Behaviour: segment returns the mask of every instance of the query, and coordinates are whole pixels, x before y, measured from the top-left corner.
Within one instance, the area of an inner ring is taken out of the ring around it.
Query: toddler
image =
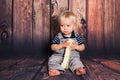
[[[71,71],[77,75],[79,75],[86,74],[86,70],[84,69],[84,65],[82,63],[80,59],[80,52],[85,50],[85,47],[84,42],[80,35],[79,34],[75,34],[74,32],[74,28],[76,23],[76,17],[73,12],[69,11],[66,11],[64,12],[59,15],[59,20],[58,18],[60,28],[60,32],[55,36],[51,43],[51,48],[54,52],[51,56],[48,61],[48,65],[49,73],[48,71],[49,76],[54,76],[59,75],[65,72],[65,69],[61,66],[61,62],[62,63],[65,51],[65,47],[66,49],[70,44],[68,40],[68,39],[72,39],[75,41],[71,44],[70,49],[71,47],[71,52],[69,60],[68,67]]]

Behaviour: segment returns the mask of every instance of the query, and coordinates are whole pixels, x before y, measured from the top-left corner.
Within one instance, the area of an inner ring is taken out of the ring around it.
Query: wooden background
[[[0,10],[1,8],[0,15],[0,35],[5,31],[6,31],[10,34],[4,34],[3,36],[0,36],[0,48],[1,46],[0,50],[2,50],[2,52],[0,52],[0,54],[6,54],[6,53],[10,54],[14,53],[15,54],[31,54],[29,53],[38,54],[44,54],[39,52],[48,51],[50,39],[50,1],[48,0],[1,0],[0,3]],[[6,39],[2,40],[2,37]],[[8,36],[8,38],[4,37],[7,36]],[[6,29],[3,29],[4,28]]]
[[[68,10],[72,11],[76,14],[78,23],[76,27],[75,32],[80,34],[85,33],[82,35],[87,35],[86,39],[88,52],[91,51],[96,52],[95,54],[102,52],[107,53],[119,51],[120,44],[119,39],[120,41],[120,27],[119,29],[120,21],[119,23],[120,18],[120,14],[119,10],[120,6],[120,1],[118,0],[0,0],[0,54],[3,55],[11,55],[12,53],[17,54],[30,54],[30,53],[43,55],[47,55],[49,51],[50,47],[50,41],[53,37],[59,30],[58,25],[56,21],[58,15],[61,11]],[[87,26],[83,24],[80,24],[82,18],[87,21]],[[83,28],[87,29],[87,32],[81,29]],[[88,53],[91,54],[93,53]]]
[[[120,50],[119,51],[120,47],[120,26],[119,28],[120,24],[120,10],[119,12],[120,5],[120,1],[118,0],[88,0],[87,3],[87,25],[88,29],[87,27],[88,33],[88,46],[89,50],[99,52],[105,52],[109,54],[110,53],[114,53],[118,52],[119,54]]]

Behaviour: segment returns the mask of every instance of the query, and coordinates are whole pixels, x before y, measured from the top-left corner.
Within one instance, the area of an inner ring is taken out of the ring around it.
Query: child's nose
[[[64,29],[67,29],[67,26],[65,26]]]

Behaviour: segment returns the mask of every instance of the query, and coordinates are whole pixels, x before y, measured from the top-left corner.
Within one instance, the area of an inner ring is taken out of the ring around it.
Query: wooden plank
[[[34,80],[31,78],[33,78],[38,71],[39,71],[43,64],[45,59],[33,58],[27,58],[17,64],[7,69],[0,72],[0,78],[3,80],[22,80],[20,79],[25,80]]]
[[[92,57],[94,56],[89,56],[88,58],[93,61],[99,63],[101,63],[103,61],[110,61],[108,60],[118,62],[120,63],[119,57],[120,59],[119,55],[108,55],[110,56],[106,55],[102,55],[104,56],[99,57],[101,56],[97,57],[99,56],[96,56]]]
[[[113,13],[114,15],[114,21],[115,19],[114,24],[114,29],[113,27],[114,31],[114,35],[113,33],[114,39],[113,40],[114,46],[113,44],[114,51],[118,52],[119,54],[120,46],[120,34],[119,36],[120,32],[120,26],[119,28],[120,22],[119,23],[120,17],[120,10],[119,12],[120,5],[120,1],[119,0],[117,1],[113,2],[115,1],[112,2],[114,3],[113,6],[114,6],[113,9],[115,9],[115,13]]]
[[[88,30],[88,44],[89,50],[94,51],[100,51],[98,52],[103,51],[104,51],[104,41],[103,43],[104,39],[104,35],[103,37],[104,28],[103,30],[104,26],[104,14],[103,16],[104,12],[103,14],[104,8],[104,3],[103,5],[104,1],[105,0],[91,0],[93,1],[88,0],[87,5],[87,18],[88,22],[87,20]]]
[[[68,10],[68,0],[55,0],[58,1],[58,8],[59,12],[63,12],[64,10]]]
[[[101,64],[110,69],[116,72],[120,73],[120,68],[119,70],[120,64],[120,60],[119,60],[112,58],[107,58],[109,59],[105,58],[106,59],[102,58],[97,58],[91,57],[90,59],[95,62],[99,64]]]
[[[78,18],[80,18],[77,20],[81,21],[80,20],[82,16],[86,21],[86,0],[69,0],[69,10],[73,11],[76,15],[77,17]]]
[[[0,55],[4,55],[12,53],[11,52],[11,48],[12,50],[11,45],[12,41],[11,43],[12,35],[12,0],[0,0],[0,11],[1,9],[0,14]]]
[[[120,63],[119,62],[111,61],[103,61],[100,63],[107,67],[119,73],[120,73]]]
[[[92,61],[88,60],[84,60],[84,63],[88,66],[91,71],[90,70],[91,74],[90,74],[94,79],[95,80],[115,80],[115,79],[119,80],[120,78],[120,74],[117,73],[107,68],[102,65]]]
[[[16,68],[20,69],[18,68],[25,68],[23,69],[27,68],[31,68],[36,67],[36,68],[40,66],[42,66],[42,65],[46,59],[41,58],[37,56],[35,56],[26,58],[25,59],[18,63],[16,64],[18,65],[14,65],[13,68],[18,69]]]
[[[86,22],[86,0],[69,0],[69,10],[74,12],[77,18],[77,21],[75,29],[74,29],[77,34],[78,32],[81,36],[86,37],[86,33],[87,35],[86,30],[86,26],[85,25],[81,23],[81,19],[84,19]]]
[[[50,13],[51,19],[50,18],[51,22],[51,25],[50,23],[51,27],[51,34],[50,32],[51,36],[51,39],[53,39],[53,38],[59,31],[59,25],[57,19],[58,15],[62,12],[66,10],[68,10],[68,0],[51,0],[51,6],[50,4],[51,8],[51,15]]]
[[[106,0],[105,3],[105,16],[104,14],[105,20],[104,25],[105,27],[104,28],[104,32],[105,38],[104,36],[105,40],[105,46],[106,50],[108,53],[112,51],[114,47],[115,43],[114,41],[115,39],[114,40],[115,36],[115,32],[117,31],[114,31],[116,22],[115,21],[115,14],[116,16],[115,9],[115,1],[113,0]]]
[[[41,50],[41,52],[44,51],[48,51],[49,47],[50,33],[50,1],[48,0],[34,0],[33,5],[34,6],[33,9],[33,17],[34,15],[33,20],[33,46],[36,52],[34,53],[39,53]]]
[[[22,59],[18,58],[15,58],[17,59],[7,59],[3,60],[5,59],[1,60],[0,61],[0,71],[2,71],[11,67],[15,65],[25,59],[20,58]]]
[[[23,53],[29,53],[30,55],[30,50],[33,51],[31,50],[32,46],[32,0],[13,0],[13,6],[14,4],[13,9],[13,13],[14,17],[13,18],[13,27],[14,25],[13,32],[13,40],[14,52],[22,54]]]
[[[115,0],[96,0],[90,1],[88,0],[87,5],[87,18],[88,22],[87,20],[88,28],[88,45],[89,49],[94,51],[96,50],[103,51],[107,51],[107,53],[118,53],[119,51],[119,29],[118,27],[120,23],[119,22],[119,6],[120,2],[119,2]],[[94,45],[93,43],[94,41]]]

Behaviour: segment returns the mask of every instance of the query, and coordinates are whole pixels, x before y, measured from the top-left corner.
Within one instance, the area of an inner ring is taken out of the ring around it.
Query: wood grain
[[[6,63],[6,64],[2,64],[2,66],[5,66],[7,63],[8,62],[9,62],[8,65],[13,65],[11,67],[7,67],[7,68],[1,71],[0,72],[0,78],[3,80],[17,80],[15,79],[19,80],[23,79],[21,80],[35,80],[33,79],[32,79],[40,69],[41,68],[44,61],[43,59],[38,59],[37,56],[34,60],[34,58],[24,58],[26,59],[23,58],[7,60],[3,61],[5,60],[1,61]],[[17,64],[14,64],[15,61],[13,60],[16,60]]]
[[[51,22],[50,26],[51,25],[50,31],[51,33],[51,39],[53,39],[56,34],[60,31],[59,28],[59,26],[58,19],[57,19],[59,14],[64,11],[67,10],[68,10],[68,0],[51,0],[51,15],[50,15],[51,17],[50,21],[51,19],[50,23]]]
[[[89,50],[91,50],[96,51],[94,50],[101,52],[101,51],[106,52],[109,54],[110,53],[116,53],[118,50],[119,52],[118,48],[120,43],[118,42],[120,39],[117,37],[119,37],[118,33],[119,35],[119,27],[118,29],[119,23],[119,19],[120,13],[119,15],[118,8],[119,2],[118,2],[114,0],[99,0],[101,1],[97,0],[88,1],[90,0],[88,0],[87,3],[87,18],[88,22],[87,20],[88,30],[87,28],[88,32],[88,46]]]
[[[28,50],[28,53],[29,53],[32,47],[32,0],[24,0],[26,1],[22,0],[14,0],[13,3],[14,4],[13,9],[13,27],[14,25],[13,30],[13,40],[14,52],[16,52],[22,54],[22,52],[23,52],[27,53]]]
[[[106,0],[105,3],[105,16],[104,14],[105,18],[104,27],[105,25],[104,30],[105,39],[104,37],[105,41],[105,45],[106,49],[108,52],[109,53],[112,49],[113,51],[113,46],[115,45],[114,41],[115,31],[114,33],[115,25],[115,14],[116,16],[115,11],[115,1],[113,0]]]
[[[24,0],[1,0],[0,2],[0,51],[4,53],[2,54],[0,53],[2,55],[5,53],[11,54],[12,49],[15,54],[20,53],[20,54],[25,53],[39,53],[43,55],[42,50],[47,52],[50,47],[50,39],[54,39],[53,38],[59,31],[59,26],[57,21],[57,17],[59,13],[65,10],[69,10],[74,12],[76,14],[77,18],[77,26],[75,30],[76,34],[77,33],[85,32],[81,30],[82,26],[80,23],[81,15],[87,22],[87,31],[85,34],[87,33],[88,49],[89,51],[93,51],[98,53],[104,52],[109,54],[110,53],[119,53],[120,45],[120,34],[119,36],[120,30],[119,26],[120,24],[120,16],[119,7],[120,1],[118,0]],[[7,32],[8,36],[7,38],[6,33],[3,35],[4,39],[1,38],[1,35],[3,31]],[[56,3],[53,8],[53,3],[51,2],[56,2]],[[55,16],[52,15],[55,10]]]
[[[98,51],[103,50],[105,49],[103,49],[104,47],[103,42],[104,44],[103,40],[104,42],[103,35],[104,30],[103,29],[104,26],[103,23],[104,25],[103,21],[104,17],[103,16],[103,5],[104,7],[103,2],[105,1],[101,0],[94,0],[90,1],[88,0],[87,5],[87,17],[88,23],[87,21],[88,27],[87,31],[88,29],[88,45],[89,49],[96,51],[94,50],[100,50]]]
[[[0,0],[0,55],[9,54],[10,54],[10,53],[12,50],[11,51],[12,47],[11,49],[12,45],[12,26],[13,28],[12,23],[12,0]]]
[[[86,75],[78,76],[77,76],[68,69],[67,69],[65,73],[61,75],[52,77],[48,76],[47,60],[46,58],[42,58],[38,56],[34,56],[30,57],[20,57],[5,59],[0,60],[0,69],[3,67],[7,67],[3,70],[0,70],[0,75],[0,79],[5,80],[22,80],[20,79],[25,80],[69,80],[67,79],[72,80],[119,80],[120,78],[120,74],[118,73],[117,73],[111,69],[110,68],[106,68],[106,66],[104,66],[100,63],[96,63],[95,61],[91,61],[91,60],[87,58],[88,59],[82,59],[82,60],[85,65],[86,71],[87,69],[87,73]],[[108,64],[114,66],[114,64],[119,66],[116,68],[120,68],[119,67],[120,60],[115,59],[114,61],[108,61],[108,60],[109,59],[105,59],[103,60],[107,60],[107,61],[103,61],[102,59],[102,63],[104,64],[107,64],[108,66]],[[99,58],[96,58],[96,60],[100,60]],[[115,61],[119,61],[119,63],[117,62]]]
[[[81,35],[82,37],[86,35],[86,33],[83,29],[83,27],[87,27],[82,25],[84,24],[81,24],[81,19],[83,18],[86,22],[86,0],[69,0],[69,10],[72,11],[73,11],[73,12],[76,16],[77,20],[75,30],[74,28],[75,33],[77,33]]]
[[[120,5],[120,1],[114,1],[116,2],[113,1],[115,7],[112,9],[115,9],[115,11],[114,15],[115,13],[114,18],[115,22],[114,23],[114,29],[113,27],[114,31],[114,38],[113,42],[114,44],[113,45],[114,51],[118,51],[119,53],[120,45],[120,34],[119,36],[120,32],[120,26],[119,28],[120,22],[119,23],[120,19],[120,13],[119,9]]]
[[[38,53],[41,51],[42,53],[42,49],[44,51],[48,51],[50,42],[49,43],[50,39],[50,4],[49,0],[34,0],[33,5],[34,5],[33,12],[34,10],[33,19],[33,46],[37,54]]]
[[[120,77],[118,77],[120,74],[115,72],[110,69],[107,68],[102,65],[97,63],[90,60],[84,60],[84,62],[87,66],[89,68],[90,74],[88,75],[91,75],[94,80],[110,80],[119,79]]]

